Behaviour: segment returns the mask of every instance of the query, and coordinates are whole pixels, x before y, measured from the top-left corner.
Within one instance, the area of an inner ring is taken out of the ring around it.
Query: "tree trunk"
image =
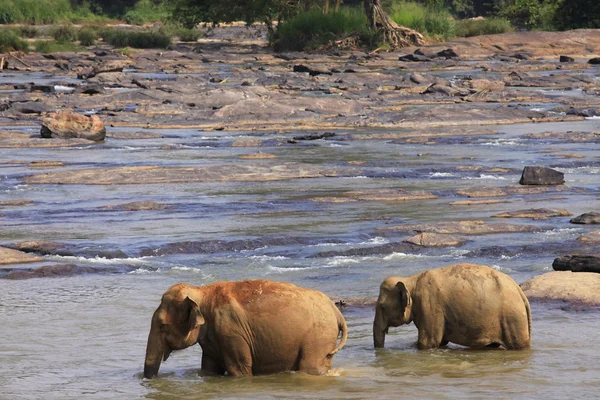
[[[330,13],[329,12],[329,0],[325,0],[324,5],[324,9],[323,13],[326,14]]]
[[[381,0],[364,0],[364,6],[370,28],[376,31],[380,31],[384,42],[395,48],[407,47],[413,45],[422,45],[424,42],[424,38],[419,32],[396,24],[386,13],[381,4]]]

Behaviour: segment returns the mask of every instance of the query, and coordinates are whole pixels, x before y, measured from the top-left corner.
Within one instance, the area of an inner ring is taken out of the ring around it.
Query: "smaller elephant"
[[[452,343],[476,348],[489,347],[502,347],[506,349],[522,349],[530,347],[531,333],[531,314],[529,301],[514,280],[505,274],[486,266],[471,264],[458,264],[436,269],[428,270],[410,277],[388,277],[381,283],[373,327],[374,347],[383,348],[388,327],[397,327],[414,321],[418,331],[418,340],[417,344],[419,349],[432,349]]]
[[[198,343],[202,348],[201,372],[209,374],[226,374],[234,376],[264,374],[288,371],[301,371],[316,375],[326,373],[331,367],[333,357],[345,344],[348,332],[345,319],[330,298],[318,291],[300,287],[288,283],[263,280],[248,280],[237,282],[220,282],[198,287],[180,283],[169,288],[162,297],[161,303],[153,315],[147,345],[143,377],[151,378],[157,375],[161,362],[166,360],[172,351],[183,349]],[[341,331],[341,338],[338,345],[338,338]]]

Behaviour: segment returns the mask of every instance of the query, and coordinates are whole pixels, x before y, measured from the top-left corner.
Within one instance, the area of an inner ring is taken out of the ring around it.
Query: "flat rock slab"
[[[589,212],[591,213],[586,213],[576,217],[570,220],[571,223],[578,224],[600,224],[600,213],[596,212]]]
[[[433,199],[439,198],[437,196],[429,192],[420,190],[410,191],[406,191],[401,189],[397,190],[389,190],[376,190],[354,191],[345,192],[343,195],[337,195],[322,197],[316,197],[311,199],[312,201],[324,203],[340,203],[360,201],[375,201],[398,202]]]
[[[596,230],[598,231],[593,231],[578,237],[577,240],[583,242],[596,243],[600,243],[600,230]]]
[[[465,239],[455,236],[445,234],[431,233],[427,232],[423,232],[409,238],[405,240],[405,242],[414,244],[425,247],[457,247],[463,245],[466,241]]]
[[[78,184],[101,185],[124,184],[145,184],[191,182],[249,182],[270,181],[303,178],[313,178],[338,175],[338,170],[333,168],[325,168],[312,165],[293,163],[284,164],[256,165],[220,165],[212,167],[197,167],[193,168],[148,166],[86,169],[71,171],[62,171],[26,176],[25,181],[29,184]]]
[[[507,196],[507,193],[502,188],[496,187],[476,187],[472,188],[459,189],[455,192],[459,195],[464,196],[471,198],[488,197],[500,197]]]
[[[377,230],[386,231],[397,231],[408,232],[412,231],[419,232],[428,232],[445,234],[481,235],[485,234],[506,233],[535,232],[540,231],[539,227],[529,225],[507,224],[491,224],[476,220],[474,221],[444,222],[433,224],[404,224],[392,226],[381,227]]]
[[[543,208],[541,209],[530,209],[507,212],[496,214],[491,217],[500,218],[521,218],[542,219],[546,219],[552,217],[564,217],[573,215],[569,211],[562,209],[547,209]]]
[[[148,211],[152,210],[159,211],[167,209],[168,207],[167,205],[151,201],[137,201],[128,203],[116,205],[111,205],[102,207],[100,208],[104,210],[115,211]]]
[[[554,270],[559,271],[586,272],[591,272],[600,273],[600,254],[586,254],[584,255],[569,255],[560,257],[555,259],[552,265]]]
[[[553,271],[533,278],[525,282],[520,285],[527,297],[533,301],[564,301],[573,304],[600,305],[600,274],[588,272]]]
[[[88,266],[80,266],[73,264],[60,264],[56,265],[51,265],[43,266],[33,269],[16,269],[1,277],[4,279],[10,279],[14,280],[47,277],[61,277],[88,274],[103,274],[126,273],[136,269],[136,267],[128,266],[104,266],[100,267]]]
[[[0,247],[0,265],[13,264],[27,263],[34,262],[43,261],[43,258],[36,256],[28,254],[24,252],[18,250]]]
[[[97,257],[109,259],[128,258],[127,254],[120,250],[93,249],[88,247],[82,248],[64,243],[47,241],[28,241],[24,242],[18,242],[7,245],[7,247],[27,253],[34,253],[44,255],[77,256],[89,258],[93,258]]]

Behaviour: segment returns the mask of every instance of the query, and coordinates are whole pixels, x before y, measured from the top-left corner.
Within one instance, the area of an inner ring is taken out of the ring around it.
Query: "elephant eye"
[[[168,324],[161,324],[160,329],[162,332],[166,332],[168,328]]]

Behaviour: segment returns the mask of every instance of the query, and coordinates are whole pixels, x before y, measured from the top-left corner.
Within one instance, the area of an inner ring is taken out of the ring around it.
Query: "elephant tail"
[[[348,334],[348,330],[346,322],[343,316],[338,308],[334,305],[333,307],[336,314],[338,327],[338,335],[340,331],[343,334],[340,341],[337,347],[329,353],[328,353],[327,357],[331,358],[341,349],[343,348],[347,340]]]
[[[520,293],[526,308],[527,315],[528,321],[528,327],[529,337],[531,341],[532,324],[532,320],[530,304],[526,296],[521,288],[519,286]]]

